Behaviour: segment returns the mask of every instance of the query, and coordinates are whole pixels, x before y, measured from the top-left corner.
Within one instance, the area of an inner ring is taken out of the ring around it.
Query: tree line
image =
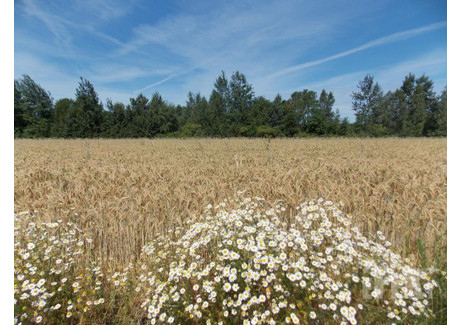
[[[156,91],[150,99],[142,94],[130,99],[127,105],[107,99],[105,109],[92,83],[81,77],[74,98],[65,98],[54,101],[50,93],[26,75],[14,82],[14,138],[130,138],[175,137],[275,137],[312,136],[447,136],[447,88],[439,96],[433,91],[434,82],[424,74],[417,78],[412,74],[406,76],[400,88],[384,93],[372,76],[368,75],[357,84],[357,91],[352,93],[352,104],[356,119],[354,123],[341,117],[338,110],[334,109],[335,99],[333,93],[323,89],[319,95],[314,91],[306,89],[292,93],[288,99],[284,99],[278,94],[272,101],[260,96],[256,97],[252,85],[248,83],[245,75],[237,71],[228,79],[224,71],[217,77],[209,99],[199,93],[189,93],[185,105],[175,105],[164,100]]]

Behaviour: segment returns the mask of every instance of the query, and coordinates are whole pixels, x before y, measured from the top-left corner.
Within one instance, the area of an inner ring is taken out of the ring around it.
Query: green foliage
[[[15,80],[14,85],[14,136],[16,137],[20,137],[22,132],[27,125],[25,114],[25,108],[22,102],[21,97],[21,93],[20,91],[17,87],[17,83]]]
[[[439,98],[436,111],[433,114],[433,121],[434,119],[433,125],[430,131],[434,135],[443,136],[447,136],[447,89],[443,91],[443,92]]]
[[[98,97],[93,85],[87,80],[81,77],[79,84],[76,90],[76,96],[75,107],[81,112],[78,119],[79,125],[78,131],[74,131],[76,132],[75,136],[85,138],[98,136],[101,130],[103,106]]]
[[[308,128],[307,123],[307,119],[312,113],[314,109],[318,108],[318,103],[317,96],[316,92],[306,89],[302,90],[304,91],[299,92],[297,91],[292,94],[290,98],[286,103],[293,112],[292,113],[296,120],[296,122],[304,132]]]
[[[258,137],[273,138],[282,136],[282,135],[281,131],[277,128],[272,127],[265,125],[261,125],[263,126],[258,126],[256,129],[256,134],[254,134]]]
[[[446,122],[447,118],[447,105],[443,103],[442,95],[437,98],[433,90],[433,81],[424,75],[416,79],[414,74],[409,74],[404,80],[401,87],[393,92],[388,92],[384,97],[377,82],[375,85],[372,76],[367,76],[358,85],[359,91],[353,94],[353,107],[356,113],[356,126],[359,133],[363,135],[378,136],[398,135],[401,136],[447,136]]]
[[[270,108],[268,116],[268,122],[271,127],[280,127],[282,123],[283,117],[283,101],[279,93],[274,99]]]
[[[269,124],[270,120],[270,116],[272,109],[273,106],[271,102],[263,97],[257,97],[254,101],[254,103],[252,109],[249,114],[249,120],[252,121],[252,124],[259,125],[264,125]]]
[[[219,135],[224,136],[226,135],[224,131],[226,122],[226,106],[225,99],[217,90],[213,90],[208,105],[206,109],[206,114],[208,118],[209,122],[208,127],[206,131],[206,135],[211,136],[217,136]]]
[[[230,117],[231,119],[237,126],[246,124],[248,120],[253,103],[254,93],[252,86],[247,81],[246,76],[238,71],[232,74],[231,80],[229,84],[229,102],[228,102]]]
[[[186,119],[187,123],[196,124],[200,124],[205,131],[205,133],[211,133],[211,124],[210,117],[208,114],[208,106],[209,108],[208,102],[205,97],[204,97],[199,93],[195,94],[189,92],[188,97],[186,104]]]
[[[364,132],[368,131],[369,125],[373,124],[380,119],[380,115],[382,111],[382,107],[383,94],[378,83],[374,84],[374,80],[373,76],[367,75],[363,80],[358,83],[359,92],[352,92],[352,103],[356,118],[356,125]]]
[[[187,123],[180,129],[179,136],[182,137],[198,137],[202,136],[202,126],[199,124]]]
[[[64,98],[57,101],[54,108],[54,117],[53,124],[51,132],[53,137],[63,138],[68,136],[69,130],[72,126],[70,124],[70,117],[73,112],[71,111],[75,109],[74,105],[75,103],[72,99]]]
[[[238,135],[244,137],[254,137],[256,134],[257,130],[255,126],[243,126],[239,128],[239,130]]]
[[[447,324],[447,248],[437,245],[436,249],[437,253],[434,267],[440,271],[433,274],[433,280],[438,284],[433,290],[431,294],[431,303],[428,307],[434,312],[434,316],[425,320],[422,324]],[[416,241],[422,266],[423,268],[427,267],[426,250],[424,243],[420,239]],[[441,243],[441,238],[437,236],[435,243]]]
[[[298,133],[300,128],[300,127],[298,123],[297,116],[296,112],[294,108],[289,102],[285,102],[283,106],[283,117],[281,127],[281,129],[284,135],[291,137]]]
[[[53,100],[52,95],[34,81],[27,75],[23,75],[21,79],[14,81],[14,106],[15,128],[15,135],[17,136],[34,138],[39,137],[50,137],[51,123],[53,115]]]
[[[323,136],[447,136],[447,89],[438,97],[433,90],[433,81],[423,74],[419,79],[410,73],[404,80],[401,87],[384,95],[378,83],[374,82],[374,78],[368,75],[358,83],[358,91],[352,94],[356,122],[352,123],[346,118],[341,118],[338,109],[334,109],[335,99],[333,93],[323,89],[319,95],[314,91],[306,89],[292,93],[286,101],[278,94],[272,101],[261,96],[255,97],[253,88],[244,75],[238,71],[234,72],[229,80],[223,70],[216,80],[209,100],[201,94],[189,92],[185,106],[167,103],[156,91],[149,100],[143,93],[129,99],[129,105],[109,100],[104,108],[93,85],[86,79],[80,78],[75,99],[65,98],[59,100],[54,104],[50,94],[26,75],[14,82],[14,136],[31,138],[42,137],[75,138],[105,137],[109,138],[170,137],[232,137]]]

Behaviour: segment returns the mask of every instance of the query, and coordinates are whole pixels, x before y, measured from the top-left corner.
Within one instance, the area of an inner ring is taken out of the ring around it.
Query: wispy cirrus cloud
[[[360,70],[349,73],[339,75],[316,82],[310,82],[304,83],[295,88],[281,89],[279,93],[285,98],[288,98],[293,92],[305,89],[313,90],[319,93],[323,88],[327,91],[332,91],[336,100],[335,106],[339,111],[343,117],[347,117],[354,122],[354,113],[352,106],[351,94],[357,90],[357,84],[361,80],[368,74],[375,76],[373,81],[378,82],[384,92],[391,91],[400,88],[405,77],[410,73],[412,73],[419,77],[424,74],[432,78],[434,82],[434,89],[439,95],[446,85],[447,81],[444,75],[440,72],[445,71],[447,63],[447,53],[446,49],[438,48],[412,59],[401,62],[395,64],[379,66],[369,70]]]
[[[122,43],[116,38],[98,30],[93,22],[86,22],[85,19],[75,19],[75,17],[84,17],[79,10],[67,6],[56,9],[57,12],[53,12],[50,8],[46,9],[34,0],[22,0],[18,5],[18,10],[22,11],[27,17],[35,18],[45,24],[48,29],[55,37],[55,45],[59,48],[68,48],[77,49],[73,43],[75,31],[85,34],[88,34],[101,40],[120,46]],[[105,13],[113,18],[115,13],[107,8],[112,8],[107,1],[100,0],[87,2],[92,4],[84,7],[87,11],[89,6],[101,6],[103,7],[93,11],[97,14],[99,12],[98,16],[104,17]],[[116,12],[120,11],[119,16],[126,12],[115,7]]]
[[[73,4],[75,9],[81,12],[87,13],[105,21],[113,20],[117,20],[123,17],[132,11],[138,1],[128,0],[79,0]]]
[[[143,68],[135,66],[130,65],[125,63],[118,63],[112,62],[104,63],[102,62],[98,64],[85,69],[80,70],[80,74],[86,76],[88,79],[104,83],[114,83],[122,81],[126,82],[140,78],[150,76],[155,76],[169,74],[171,73],[171,69],[164,68],[160,69],[152,68],[146,66]]]
[[[47,27],[52,33],[56,39],[57,42],[66,46],[70,45],[72,37],[70,32],[68,31],[66,21],[62,18],[49,13],[43,10],[38,6],[34,0],[23,0],[21,8],[27,16],[35,18],[39,20],[47,26]]]
[[[293,72],[315,66],[334,60],[368,49],[378,46],[384,45],[390,43],[401,41],[438,29],[443,28],[447,26],[447,22],[444,21],[417,28],[395,33],[384,37],[382,37],[377,39],[366,43],[362,45],[346,51],[317,60],[307,62],[279,70],[274,73],[266,77],[268,78],[273,78]]]
[[[442,48],[446,23],[442,5],[434,0],[427,0],[428,4],[396,4],[396,0],[373,2],[358,0],[353,7],[343,1],[295,0],[287,2],[271,1],[200,1],[192,4],[184,0],[173,0],[166,2],[152,2],[140,0],[84,0],[77,2],[55,2],[47,0],[17,0],[15,5],[15,77],[27,72],[45,86],[51,85],[49,89],[55,97],[72,96],[80,75],[93,81],[101,96],[109,95],[126,103],[134,95],[142,91],[146,95],[158,91],[166,100],[183,105],[189,91],[210,95],[215,79],[223,69],[229,77],[236,69],[244,73],[257,94],[272,99],[279,91],[286,99],[290,90],[317,87],[322,87],[336,94],[338,107],[348,107],[350,93],[366,73],[379,75],[382,84],[398,75],[397,68],[404,75],[416,68],[412,63],[435,48]],[[429,69],[435,80],[443,80],[446,73],[445,63],[436,63]],[[415,18],[411,20],[405,14],[410,10]],[[386,77],[385,69],[394,71]],[[54,82],[58,76],[63,79]]]
[[[265,75],[281,65],[285,65],[299,57],[302,52],[334,37],[342,24],[359,14],[359,10],[344,9],[330,10],[319,17],[318,13],[322,7],[316,2],[296,2],[294,6],[276,2],[266,2],[264,6],[256,5],[231,5],[221,4],[218,10],[189,14],[182,13],[166,17],[153,24],[141,24],[134,29],[132,38],[114,52],[114,57],[129,57],[133,52],[157,55],[161,61],[165,55],[171,62],[175,62],[176,69],[173,73],[174,77],[181,76],[181,84],[175,84],[175,100],[182,102],[186,97],[186,93],[191,90],[208,94],[216,77],[224,70],[230,74],[237,70],[244,72],[251,81],[261,75]],[[165,82],[170,81],[174,78],[169,75],[159,81],[139,88],[141,92],[158,86],[165,86]],[[322,35],[321,40],[314,36]],[[192,70],[198,73],[188,73]]]
[[[133,93],[136,94],[140,93],[146,90],[160,85],[175,77],[176,75],[177,74],[173,74],[168,76],[167,77],[160,80],[152,84],[148,85],[147,86],[140,89],[134,91]]]
[[[149,52],[153,46],[160,46],[175,54],[191,60],[195,63],[207,63],[218,56],[222,59],[228,59],[239,54],[243,56],[252,53],[259,54],[268,48],[276,48],[275,44],[301,38],[307,38],[318,33],[333,32],[334,26],[340,22],[337,16],[331,13],[329,18],[318,19],[311,15],[302,17],[296,12],[295,7],[275,2],[268,2],[265,7],[256,6],[247,8],[242,12],[238,6],[224,5],[217,10],[196,14],[179,14],[167,17],[154,24],[142,24],[133,29],[133,38],[115,52],[121,56],[140,49]],[[307,24],[299,18],[310,20]],[[299,20],[293,19],[293,15],[298,16]],[[279,33],[279,29],[283,29],[284,33]],[[313,46],[315,42],[311,42],[309,46]]]

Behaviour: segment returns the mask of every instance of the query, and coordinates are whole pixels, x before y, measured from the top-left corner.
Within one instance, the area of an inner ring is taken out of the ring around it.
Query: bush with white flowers
[[[430,292],[436,285],[428,272],[420,271],[411,266],[410,261],[394,253],[382,233],[378,232],[376,241],[368,239],[353,225],[351,216],[342,212],[340,204],[322,200],[304,202],[297,209],[298,213],[288,225],[281,221],[285,209],[280,206],[268,209],[263,199],[255,198],[224,202],[214,207],[209,206],[203,216],[191,222],[185,227],[171,231],[166,235],[159,235],[143,248],[140,267],[141,273],[136,291],[144,296],[143,307],[151,323],[242,324],[303,324],[320,323],[355,324],[367,317],[379,322],[398,323],[412,322],[431,315],[429,307]],[[229,203],[236,204],[235,208],[229,209]]]
[[[15,215],[14,271],[14,282],[15,324],[44,323],[52,324],[77,322],[90,309],[105,302],[100,293],[103,277],[100,267],[89,261],[85,255],[85,245],[91,244],[91,239],[84,236],[82,232],[74,223],[61,221],[38,223],[34,214],[26,212]]]
[[[393,252],[390,242],[378,231],[374,239],[369,239],[353,226],[351,215],[342,212],[342,205],[321,199],[304,202],[297,207],[295,217],[279,204],[272,208],[262,198],[226,200],[215,206],[209,205],[202,216],[192,219],[184,226],[158,235],[142,249],[140,260],[127,266],[120,265],[120,270],[102,271],[87,253],[92,241],[73,223],[60,221],[39,224],[32,213],[15,214],[15,268],[14,272],[15,324],[42,323],[92,323],[119,322],[189,324],[334,324],[380,323],[399,324],[416,323],[433,315],[430,309],[432,290],[438,285],[432,278],[439,275],[437,269],[419,270],[408,260]]]

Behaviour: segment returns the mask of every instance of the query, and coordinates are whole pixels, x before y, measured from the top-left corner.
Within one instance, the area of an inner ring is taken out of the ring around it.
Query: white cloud
[[[171,69],[164,68],[162,69],[156,69],[148,66],[138,67],[128,63],[119,63],[111,62],[105,63],[101,62],[101,63],[91,65],[91,67],[81,70],[80,74],[93,81],[103,83],[126,82],[134,80],[143,77],[163,75],[171,73]]]
[[[414,37],[427,32],[442,28],[447,26],[447,22],[439,22],[433,24],[410,30],[399,32],[377,39],[354,48],[322,59],[306,62],[302,64],[296,65],[286,68],[280,70],[266,77],[269,78],[273,78],[296,71],[322,64],[326,62],[338,59],[367,49],[386,44],[404,40],[409,38]]]
[[[264,2],[263,6],[248,4],[219,5],[219,8],[202,13],[186,14],[182,13],[167,17],[150,25],[143,24],[133,29],[133,38],[114,52],[115,57],[129,57],[135,52],[153,56],[152,60],[162,61],[164,56],[169,56],[176,64],[171,74],[161,79],[157,77],[139,89],[141,91],[160,86],[161,90],[169,94],[176,103],[184,103],[188,91],[199,92],[206,96],[210,94],[215,79],[223,69],[228,75],[237,70],[245,73],[250,82],[286,65],[302,56],[304,52],[336,36],[340,27],[347,21],[360,14],[360,9],[341,8],[325,12],[317,2],[298,2],[289,4],[277,2]],[[174,84],[174,89],[166,89],[167,83],[176,80],[180,74],[180,85]],[[170,75],[176,75],[175,79]]]
[[[63,44],[65,46],[70,46],[72,38],[71,34],[66,27],[65,20],[61,17],[53,15],[46,11],[41,9],[41,6],[38,6],[34,0],[23,0],[21,9],[27,16],[36,18],[43,22],[56,38],[57,43]]]
[[[175,77],[176,75],[177,74],[173,74],[168,76],[167,77],[160,80],[143,88],[139,89],[134,91],[135,94],[140,93],[148,89],[158,86]]]
[[[23,13],[28,17],[36,18],[46,25],[48,29],[54,36],[55,47],[59,50],[66,49],[76,52],[79,49],[73,43],[73,35],[75,31],[82,32],[109,43],[119,46],[123,44],[118,39],[100,31],[94,26],[93,21],[89,22],[83,17],[87,17],[82,12],[67,6],[59,7],[55,12],[45,5],[34,0],[23,0],[18,6],[19,11]],[[111,15],[112,18],[119,18],[127,12],[129,7],[127,5],[123,6],[120,4],[114,7],[108,2],[104,0],[93,0],[87,2],[92,4],[83,7],[87,10],[93,9],[93,14],[95,14],[100,18]],[[79,5],[83,2],[77,2]]]
[[[94,16],[98,18],[106,21],[119,19],[127,14],[131,11],[134,4],[133,1],[125,0],[80,0],[74,3],[77,10],[81,11]]]
[[[17,5],[26,18],[39,19],[51,32],[51,40],[35,38],[25,33],[30,26],[20,26],[15,37],[15,72],[28,74],[52,93],[55,98],[73,97],[80,75],[93,82],[102,100],[108,97],[125,103],[139,92],[146,92],[146,96],[158,90],[163,98],[176,104],[184,104],[188,91],[210,95],[215,79],[223,69],[229,77],[236,70],[243,72],[254,86],[255,93],[271,99],[279,92],[285,99],[295,90],[308,89],[333,91],[336,98],[336,105],[344,116],[350,115],[351,100],[350,95],[356,88],[356,84],[368,73],[373,74],[386,91],[398,87],[408,72],[423,71],[437,81],[444,78],[445,64],[436,59],[436,54],[389,66],[377,66],[371,71],[338,70],[342,75],[313,83],[305,81],[316,76],[317,70],[312,67],[378,46],[411,38],[445,26],[445,22],[434,24],[389,35],[346,51],[303,63],[313,52],[332,53],[327,47],[347,35],[346,29],[374,13],[388,4],[363,2],[354,6],[339,3],[329,6],[317,1],[278,2],[274,1],[221,3],[208,2],[175,4],[177,10],[150,22],[143,20],[140,25],[133,26],[133,20],[125,21],[121,19],[138,7],[136,3],[129,1],[121,3],[102,0],[76,2],[67,9],[59,1],[40,5],[34,0],[25,0]],[[120,21],[120,29],[131,31],[131,39],[121,42],[116,31],[107,32],[101,27],[109,21],[111,17]],[[103,46],[89,46],[85,39],[100,42]]]

